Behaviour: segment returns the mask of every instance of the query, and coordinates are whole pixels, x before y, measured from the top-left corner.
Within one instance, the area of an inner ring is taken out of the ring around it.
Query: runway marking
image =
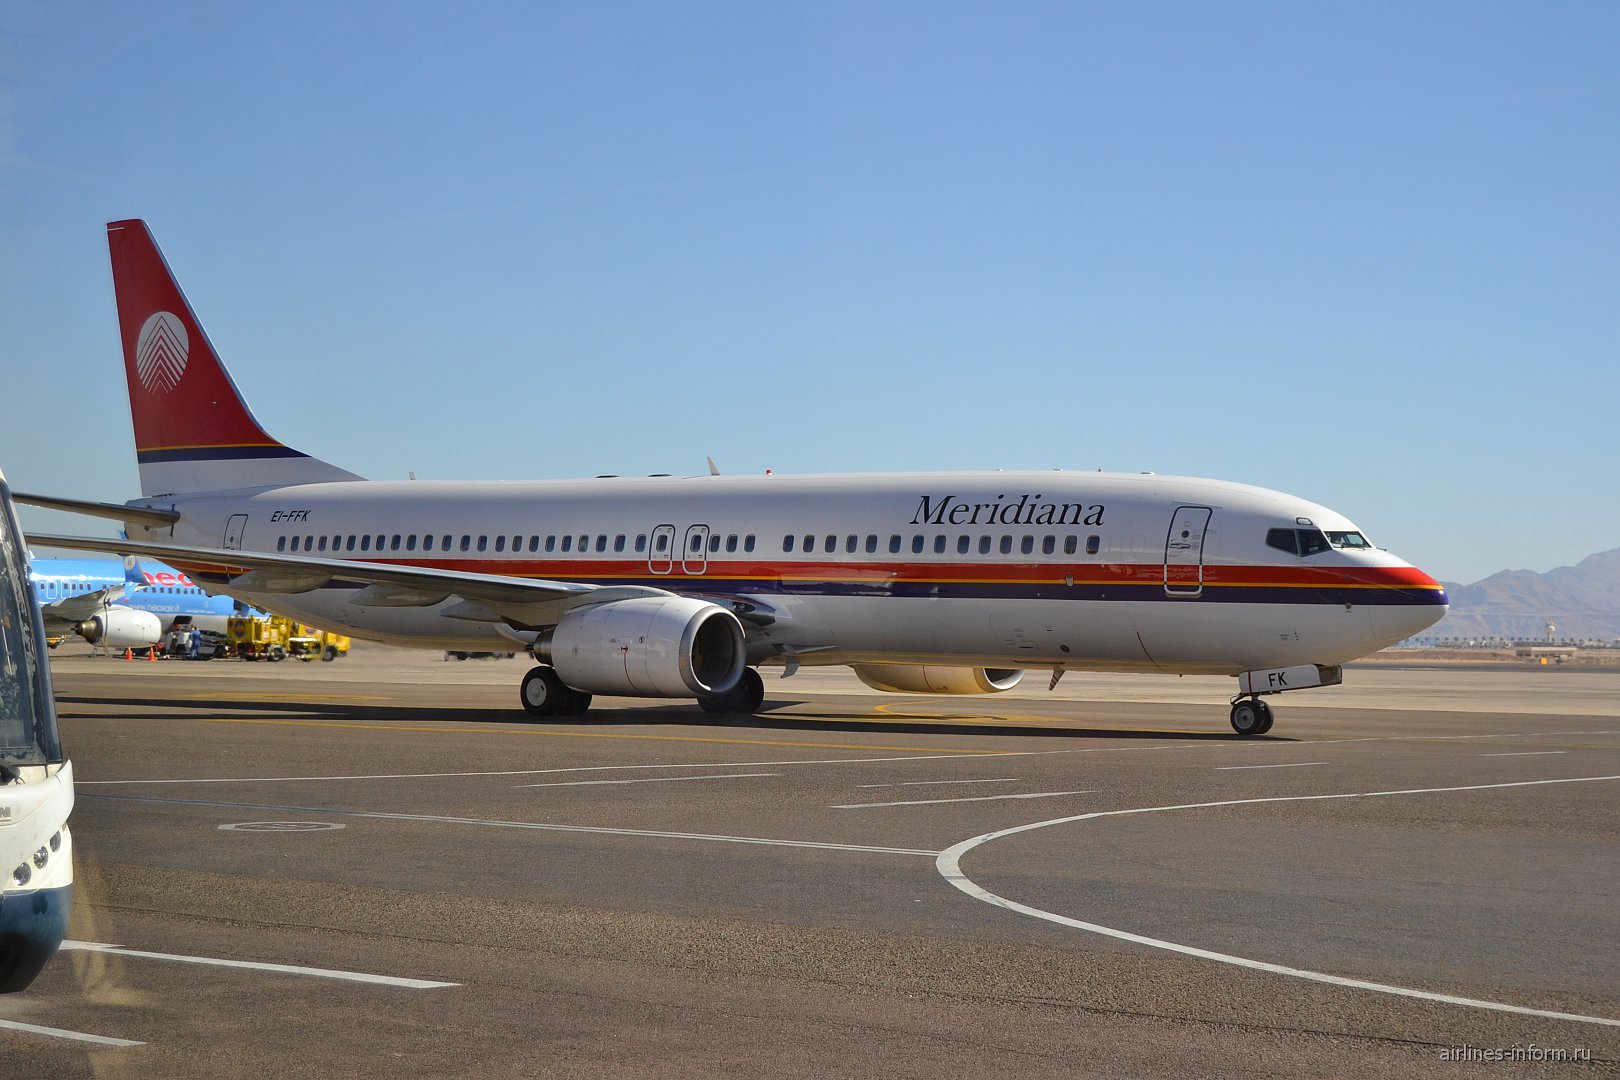
[[[1049,792],[1013,794],[960,798],[836,805],[831,807],[835,809],[849,809],[931,805],[987,801],[1010,800],[1022,800],[1096,793],[1093,790]]]
[[[131,1047],[145,1045],[144,1042],[103,1036],[57,1028],[8,1020],[0,1020],[0,1029],[11,1030],[50,1037],[100,1045],[118,1047]]]
[[[404,978],[341,970],[226,959],[128,949],[120,945],[68,940],[61,944],[62,951],[79,951],[112,953],[117,955],[276,973],[301,975],[346,981],[418,989],[429,989],[455,987],[458,983]]]
[[[1295,968],[1208,950],[1078,920],[1014,901],[986,890],[967,877],[961,869],[961,858],[968,852],[993,840],[1051,826],[1108,817],[1267,803],[1342,800],[1388,796],[1445,793],[1620,780],[1620,775],[1610,775],[1421,789],[1318,795],[1270,797],[1095,812],[1008,828],[964,840],[946,849],[936,860],[936,869],[949,884],[977,900],[1025,915],[1128,942],[1239,967],[1339,986],[1454,1005],[1620,1028],[1620,1019],[1574,1014],[1443,994]]]
[[[1251,769],[1268,769],[1294,767],[1316,766],[1330,764],[1326,762],[1304,762],[1302,763],[1293,763],[1216,767],[1214,771],[1231,771]]]
[[[542,823],[432,815],[210,801],[154,798],[125,795],[86,795],[81,798],[161,805],[176,805],[334,815],[365,819],[465,825],[597,835],[675,839],[865,853],[908,855],[935,858],[940,854],[937,850],[910,849],[756,837]]]
[[[1487,757],[1528,756],[1538,756],[1561,755],[1567,753],[1567,751],[1558,751],[1520,752],[1480,754],[1480,756]]]
[[[857,785],[861,788],[865,789],[908,786],[935,786],[969,784],[1017,782],[1017,778],[998,778],[994,779],[933,780],[929,781],[898,782]]]
[[[635,784],[671,782],[719,780],[741,778],[772,777],[781,775],[776,773],[749,773],[745,774],[722,774],[699,776],[664,777],[633,779],[606,779],[554,782],[534,784],[514,785],[518,789],[525,789],[570,786],[622,785]]]

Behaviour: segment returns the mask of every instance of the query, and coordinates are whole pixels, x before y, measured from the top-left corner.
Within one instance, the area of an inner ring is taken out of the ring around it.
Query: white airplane
[[[758,666],[849,665],[869,687],[903,693],[993,693],[1014,687],[1026,669],[1106,671],[1227,674],[1240,678],[1229,719],[1240,735],[1263,734],[1273,723],[1267,695],[1340,682],[1341,664],[1418,633],[1445,615],[1448,598],[1433,578],[1371,543],[1350,520],[1323,506],[1262,488],[1206,479],[1064,471],[737,477],[713,475],[536,482],[441,483],[370,481],[290,448],[266,433],[244,403],[141,220],[110,223],[109,240],[143,497],[121,505],[24,495],[21,500],[121,520],[131,540],[33,535],[33,543],[161,558],[253,605],[365,639],[443,650],[528,650],[539,663],[522,680],[521,703],[532,716],[582,714],[594,694],[695,698],[709,711],[755,712],[764,700]]]

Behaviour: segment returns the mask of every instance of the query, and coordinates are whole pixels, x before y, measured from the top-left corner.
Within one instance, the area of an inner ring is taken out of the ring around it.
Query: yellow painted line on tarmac
[[[407,727],[396,724],[345,723],[313,720],[283,720],[220,717],[203,719],[207,723],[318,727],[330,729],[367,730],[440,734],[498,734],[607,739],[769,746],[826,749],[875,750],[947,754],[952,753],[979,755],[992,754],[1016,754],[1017,751],[863,744],[850,744],[688,736],[650,735],[604,732],[558,731],[530,728]]]
[[[302,693],[219,692],[221,693],[181,694],[175,696],[185,700],[231,700],[309,702],[313,703],[326,702],[353,701],[371,702],[393,700],[389,697],[370,695],[343,695],[339,694],[313,695]]]

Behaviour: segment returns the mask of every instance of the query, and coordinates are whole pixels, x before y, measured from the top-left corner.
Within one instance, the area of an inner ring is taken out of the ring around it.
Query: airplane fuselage
[[[350,481],[140,500],[183,514],[173,528],[132,524],[130,536],[177,543],[593,584],[650,586],[749,608],[749,664],[794,656],[806,664],[919,664],[1234,674],[1294,664],[1339,664],[1409,637],[1443,614],[1446,597],[1434,580],[1393,555],[1364,544],[1355,525],[1327,507],[1262,488],[1194,478],[1056,471],[748,477],[731,476],[453,484]],[[338,579],[304,593],[231,591],[258,606],[364,638],[429,647],[498,649],[532,641],[534,634],[501,622],[444,617],[450,604],[376,607],[356,602],[360,585]],[[1277,530],[1324,538],[1284,551]]]

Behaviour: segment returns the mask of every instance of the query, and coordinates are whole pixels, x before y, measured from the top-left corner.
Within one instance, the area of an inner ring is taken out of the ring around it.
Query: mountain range
[[[1548,622],[1555,624],[1554,638],[1611,641],[1620,638],[1620,548],[1591,555],[1574,566],[1560,567],[1542,574],[1526,570],[1505,570],[1472,584],[1444,583],[1452,604],[1447,617],[1420,636],[1427,639],[1474,638],[1546,639]]]

